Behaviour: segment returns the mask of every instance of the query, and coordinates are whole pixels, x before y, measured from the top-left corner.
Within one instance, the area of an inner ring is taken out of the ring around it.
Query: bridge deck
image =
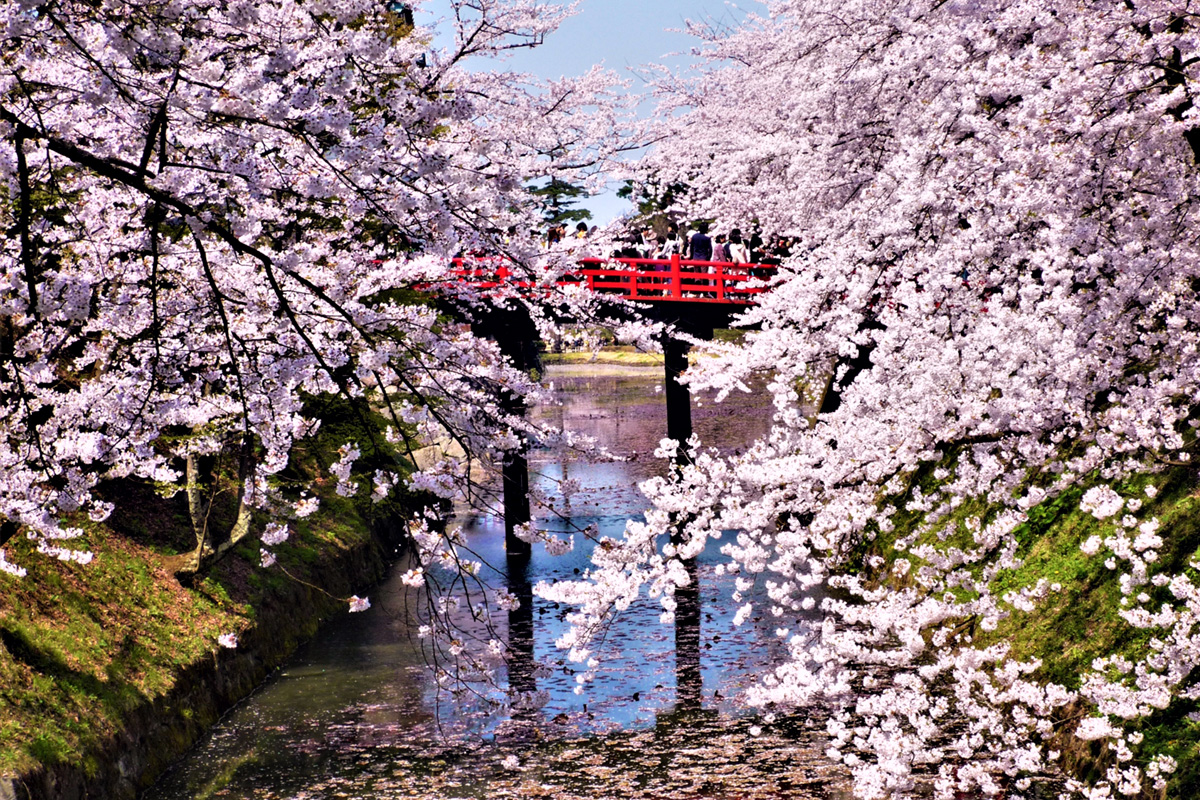
[[[767,290],[762,280],[773,273],[773,267],[756,264],[685,260],[674,256],[669,259],[617,258],[584,258],[579,260],[580,268],[557,282],[558,286],[585,286],[590,290],[641,302],[676,302],[739,305],[753,305],[757,295]],[[504,260],[486,257],[456,260],[452,274],[455,279],[485,290],[502,286],[535,289],[536,283],[517,279]]]

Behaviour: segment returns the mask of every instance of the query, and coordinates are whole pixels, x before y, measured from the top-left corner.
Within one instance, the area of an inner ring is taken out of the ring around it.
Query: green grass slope
[[[1119,613],[1135,604],[1120,592],[1121,563],[1110,569],[1106,549],[1089,556],[1080,547],[1092,536],[1104,538],[1117,531],[1119,516],[1101,521],[1079,507],[1085,490],[1103,482],[1096,476],[1028,510],[1028,518],[1016,531],[1021,567],[1001,574],[992,587],[997,596],[1045,581],[1060,586],[1029,612],[1014,611],[992,631],[984,631],[975,619],[961,623],[976,647],[1005,642],[1013,659],[1041,661],[1037,678],[1076,689],[1096,658],[1119,655],[1136,662],[1152,653],[1153,632],[1132,627]],[[1157,517],[1162,541],[1157,560],[1149,565],[1149,575],[1183,573],[1200,583],[1200,573],[1189,565],[1200,558],[1200,491],[1196,467],[1175,464],[1149,474],[1135,475],[1111,485],[1121,496],[1143,501],[1135,516],[1139,522]],[[893,550],[893,545],[905,536],[941,548],[974,546],[966,522],[975,517],[987,523],[1000,509],[979,498],[961,504],[935,525],[928,525],[924,512],[901,510],[894,516],[895,529],[865,542],[859,556],[879,555],[884,559],[872,576],[876,582],[911,585],[922,562],[910,553]],[[1153,796],[1182,799],[1200,797],[1200,723],[1188,717],[1198,710],[1196,701],[1176,697],[1169,706],[1132,725],[1145,737],[1134,750],[1136,763],[1162,752],[1179,762],[1165,792]],[[1077,703],[1056,720],[1055,746],[1061,748],[1063,767],[1080,778],[1102,777],[1105,770],[1117,762],[1114,754],[1100,742],[1084,742],[1072,736],[1080,718],[1090,712]],[[911,490],[918,486],[926,497],[940,490],[934,465],[907,477],[905,489],[888,500],[902,509]],[[1147,583],[1132,592],[1148,594],[1147,609],[1178,603],[1167,588]],[[892,564],[901,556],[913,562],[913,569],[900,579],[892,573]],[[1049,486],[1054,476],[1032,476],[1027,484]],[[952,454],[940,466],[954,466]],[[971,599],[959,588],[960,599]]]
[[[360,561],[373,546],[370,524],[351,503],[329,492],[319,513],[293,526],[292,539],[276,549],[280,565],[260,569],[257,539],[247,541],[190,587],[181,586],[168,569],[187,521],[179,502],[155,497],[154,492],[126,486],[129,497],[122,513],[115,514],[111,524],[87,523],[81,545],[96,553],[89,565],[58,562],[31,553],[25,541],[13,540],[9,556],[30,567],[26,578],[0,577],[0,775],[20,776],[40,768],[79,765],[86,776],[99,774],[99,759],[121,735],[130,714],[190,688],[182,684],[197,663],[221,661],[228,653],[216,640],[222,633],[235,633],[244,641],[276,634],[257,629],[264,614],[277,625],[280,607],[294,602],[298,591],[308,596],[318,614],[280,628],[286,650],[314,631],[319,617],[346,611],[336,592],[350,593],[345,567],[332,567],[353,552]],[[328,596],[304,584],[327,587]]]

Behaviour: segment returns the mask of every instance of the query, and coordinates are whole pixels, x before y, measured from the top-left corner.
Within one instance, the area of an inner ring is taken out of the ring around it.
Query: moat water
[[[582,695],[575,694],[577,669],[553,643],[565,631],[567,609],[537,598],[532,608],[535,702],[515,710],[494,690],[455,698],[438,689],[415,631],[422,596],[399,581],[400,569],[371,593],[372,609],[332,621],[260,690],[226,716],[204,741],[143,797],[149,800],[216,798],[563,798],[848,798],[846,775],[823,755],[823,722],[814,714],[766,720],[740,700],[750,678],[782,659],[783,645],[772,619],[754,618],[734,628],[733,578],[717,574],[720,542],[712,542],[698,563],[701,608],[698,686],[677,686],[674,629],[658,621],[662,609],[654,600],[634,605],[617,620],[604,640],[599,674]],[[563,519],[541,521],[546,528],[596,527],[602,535],[617,536],[646,506],[637,484],[667,468],[653,453],[667,429],[660,368],[550,368],[557,402],[532,412],[566,429],[592,436],[625,461],[607,462],[559,450],[535,450],[530,457],[532,485],[553,499],[564,476],[581,484],[569,506],[557,501]],[[767,432],[771,404],[762,392],[736,395],[720,404],[694,399],[693,426],[705,445],[735,451]],[[527,573],[531,581],[572,577],[588,565],[590,543],[578,535],[574,552],[551,558],[537,546]],[[503,564],[503,520],[477,513],[461,520],[470,545],[487,564]]]

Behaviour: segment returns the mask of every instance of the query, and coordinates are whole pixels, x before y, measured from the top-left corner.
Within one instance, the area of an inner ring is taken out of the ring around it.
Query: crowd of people
[[[622,245],[610,255],[620,258],[667,259],[676,255],[691,261],[776,265],[791,254],[795,241],[790,237],[781,236],[764,238],[758,229],[745,236],[740,228],[733,228],[727,233],[711,234],[709,223],[699,222],[690,230],[681,230],[678,224],[672,222],[667,225],[663,233],[650,228],[630,234]]]
[[[548,229],[545,241],[546,245],[554,245],[568,239],[567,229],[564,224],[553,225]],[[597,233],[599,227],[594,225],[590,227],[584,222],[578,222],[570,238],[573,239],[586,239]]]

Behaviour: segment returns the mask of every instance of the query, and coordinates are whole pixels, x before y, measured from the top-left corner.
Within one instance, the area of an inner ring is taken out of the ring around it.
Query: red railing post
[[[716,268],[715,272],[716,294],[716,298],[718,302],[725,302],[726,279],[725,264],[721,262]]]
[[[675,300],[683,300],[682,288],[681,256],[677,253],[671,255],[671,280],[672,284],[671,295]]]

